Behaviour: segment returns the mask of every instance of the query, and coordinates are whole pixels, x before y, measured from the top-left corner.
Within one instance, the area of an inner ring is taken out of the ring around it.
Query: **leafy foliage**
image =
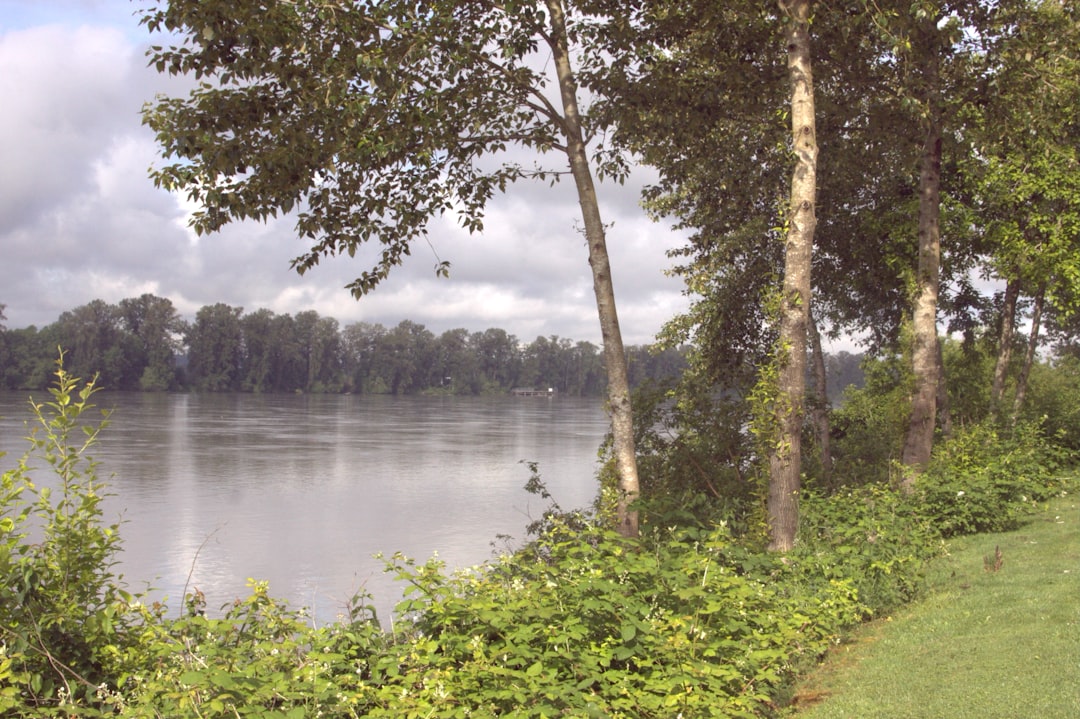
[[[386,639],[359,598],[349,609],[349,621],[320,628],[314,627],[304,612],[291,609],[269,595],[267,583],[250,580],[251,595],[231,603],[220,618],[208,618],[201,594],[188,595],[186,616],[173,620],[164,618],[162,608],[142,609],[142,617],[147,627],[144,645],[131,655],[133,670],[121,678],[126,704],[123,714],[130,716],[273,717],[303,717],[324,715],[354,717],[365,715],[365,681],[370,676],[367,668],[386,646]]]
[[[795,553],[799,562],[815,569],[818,574],[808,573],[810,578],[850,581],[867,613],[875,615],[918,597],[923,587],[921,583],[923,569],[928,561],[942,552],[944,547],[936,525],[924,516],[918,505],[895,491],[879,483],[846,489],[829,496],[812,492],[802,495],[799,540]]]
[[[1057,477],[1069,455],[1046,440],[1037,424],[1028,423],[1017,427],[1011,435],[1006,436],[984,423],[963,429],[941,446],[925,476],[917,486],[921,514],[945,536],[1007,530],[1015,527],[1029,511],[1032,504],[1045,501],[1064,489]]]
[[[109,699],[101,685],[116,674],[122,650],[135,632],[127,606],[134,598],[124,590],[112,569],[121,546],[118,524],[102,524],[103,485],[96,480],[95,463],[88,454],[105,423],[87,424],[82,416],[93,408],[89,398],[97,391],[94,381],[79,387],[79,381],[64,370],[61,354],[51,401],[31,403],[30,447],[14,468],[4,473],[0,487],[0,705],[0,714],[21,707],[44,714],[68,702],[98,704]],[[44,462],[56,483],[35,484],[30,477],[35,461]]]
[[[635,411],[640,419],[637,442],[643,474],[642,501],[648,521],[659,526],[709,526],[718,521],[725,521],[736,536],[743,536],[760,527],[760,484],[753,473],[754,449],[753,440],[747,428],[749,420],[746,404],[734,392],[727,395],[712,392],[709,385],[700,381],[693,371],[686,371],[675,385],[645,384],[635,395]]]
[[[900,353],[865,359],[863,365],[865,384],[860,388],[850,388],[845,392],[842,405],[831,414],[835,468],[834,475],[836,483],[856,485],[889,481],[893,461],[899,460],[903,434],[909,410],[906,400],[910,391],[910,361]]]

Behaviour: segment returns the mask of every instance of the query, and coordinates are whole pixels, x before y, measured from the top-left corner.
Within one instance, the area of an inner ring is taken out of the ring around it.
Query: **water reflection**
[[[105,503],[108,518],[123,513],[125,548],[121,568],[132,588],[150,584],[175,607],[186,583],[203,590],[212,608],[244,594],[247,577],[270,580],[272,593],[312,607],[326,619],[354,592],[363,587],[375,595],[384,616],[400,591],[371,554],[400,551],[422,560],[436,552],[452,566],[467,566],[487,559],[497,534],[522,535],[525,524],[544,510],[540,500],[522,491],[529,473],[520,460],[537,461],[552,493],[565,508],[588,504],[593,497],[596,451],[607,426],[599,401],[564,398],[478,398],[113,394],[97,394],[98,405],[116,408],[96,454],[116,494]],[[0,461],[6,469],[24,449],[25,393],[0,394],[0,449],[13,453]]]

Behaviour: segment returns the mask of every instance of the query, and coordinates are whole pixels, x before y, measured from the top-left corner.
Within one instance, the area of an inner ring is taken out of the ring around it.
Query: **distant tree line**
[[[341,327],[337,320],[310,310],[291,315],[260,309],[245,314],[242,308],[219,303],[202,307],[190,323],[181,317],[169,299],[147,294],[111,305],[99,299],[61,314],[57,321],[43,328],[0,329],[0,387],[7,389],[44,389],[49,383],[58,347],[65,349],[65,364],[76,377],[100,376],[100,387],[132,391],[281,392],[411,394],[426,392],[461,394],[505,393],[516,387],[552,388],[559,393],[577,396],[602,396],[606,380],[600,348],[589,342],[543,335],[526,344],[500,328],[474,332],[458,328],[436,335],[422,325],[406,319],[393,328],[361,321]],[[632,386],[676,376],[686,364],[680,350],[651,351],[644,346],[628,348]]]

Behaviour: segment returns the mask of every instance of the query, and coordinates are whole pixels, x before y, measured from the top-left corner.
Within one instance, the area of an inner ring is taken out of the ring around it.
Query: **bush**
[[[946,537],[963,534],[1002,531],[1015,528],[1031,510],[1033,503],[1045,501],[1064,489],[1059,472],[1070,455],[1046,440],[1037,423],[1019,424],[1008,437],[987,424],[979,424],[960,430],[949,440],[939,444],[927,472],[917,481],[915,497],[922,515]]]
[[[188,596],[184,618],[165,620],[161,608],[142,610],[147,633],[143,645],[131,656],[132,671],[119,679],[124,691],[123,715],[135,717],[268,717],[297,718],[321,716],[358,717],[367,715],[370,673],[366,667],[376,663],[372,657],[385,656],[385,637],[362,604],[354,606],[348,620],[317,629],[302,610],[290,610],[286,604],[271,597],[267,583],[251,580],[251,595],[230,605],[222,618],[207,617],[201,594]]]
[[[1044,434],[1052,443],[1073,452],[1080,451],[1080,358],[1065,355],[1050,363],[1037,362],[1033,367],[1027,397],[1022,414],[1023,419],[1040,424]]]
[[[82,416],[93,408],[89,401],[96,389],[93,381],[82,386],[64,370],[61,355],[51,402],[31,403],[30,447],[13,469],[4,472],[0,486],[0,630],[3,642],[0,657],[0,714],[42,716],[59,711],[64,704],[107,705],[112,696],[108,683],[134,633],[129,609],[132,599],[112,571],[121,542],[117,524],[103,525],[101,504],[103,487],[96,479],[96,464],[87,454],[105,423],[85,424]],[[57,486],[37,486],[30,477],[35,460],[45,461],[54,476]]]
[[[723,394],[710,387],[697,386],[692,377],[684,377],[682,384],[673,389],[646,384],[634,393],[637,453],[642,495],[639,503],[643,525],[669,526],[680,525],[710,526],[721,519],[736,533],[743,535],[755,530],[760,517],[760,484],[754,481],[754,458],[753,439],[748,430],[751,418],[748,405],[736,396]]]
[[[915,598],[923,588],[924,571],[928,561],[944,552],[943,542],[933,522],[924,517],[915,504],[887,486],[876,484],[838,492],[831,496],[803,492],[800,503],[800,527],[797,546],[791,556],[799,570],[796,580],[812,583],[850,580],[867,615],[877,615]]]
[[[396,634],[383,634],[362,610],[345,622],[316,629],[268,595],[265,585],[255,582],[251,598],[235,604],[222,619],[206,618],[196,597],[185,618],[169,622],[147,611],[146,624],[155,635],[142,646],[142,670],[123,681],[125,716],[278,717],[330,716],[367,717],[496,717],[577,716],[630,717],[752,717],[769,713],[772,700],[797,665],[817,657],[847,619],[857,615],[853,591],[838,581],[823,592],[796,596],[736,567],[738,553],[722,528],[695,537],[674,530],[657,533],[638,544],[595,526],[563,525],[553,515],[541,536],[524,550],[478,570],[448,574],[437,560],[419,564],[397,555],[387,563],[408,586]]]
[[[681,530],[661,530],[637,544],[601,528],[566,529],[553,525],[528,548],[483,571],[447,576],[434,561],[421,566],[399,561],[394,565],[412,594],[400,608],[413,614],[408,637],[409,654],[378,679],[391,710],[369,716],[480,716],[729,717],[761,715],[799,661],[819,654],[855,604],[853,594],[839,585],[809,601],[796,600],[757,577],[737,570],[725,528],[697,535]]]

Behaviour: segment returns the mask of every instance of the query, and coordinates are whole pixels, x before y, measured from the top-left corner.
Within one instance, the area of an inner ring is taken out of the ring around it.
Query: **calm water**
[[[106,519],[123,518],[124,549],[120,569],[132,590],[153,586],[152,598],[165,598],[176,609],[186,583],[203,591],[212,609],[245,594],[246,578],[269,580],[272,594],[310,608],[322,619],[333,618],[348,597],[361,587],[372,593],[383,619],[402,591],[372,554],[402,552],[421,561],[436,553],[452,567],[466,567],[489,559],[498,534],[522,538],[524,526],[544,510],[544,502],[521,489],[530,475],[521,460],[536,461],[555,499],[565,508],[589,505],[595,493],[596,452],[608,424],[599,401],[567,398],[483,398],[117,394],[96,394],[95,403],[115,410],[94,456],[101,462],[99,477],[108,478],[115,495],[106,502]],[[0,465],[8,470],[25,448],[26,393],[0,393],[0,449],[9,452]]]

